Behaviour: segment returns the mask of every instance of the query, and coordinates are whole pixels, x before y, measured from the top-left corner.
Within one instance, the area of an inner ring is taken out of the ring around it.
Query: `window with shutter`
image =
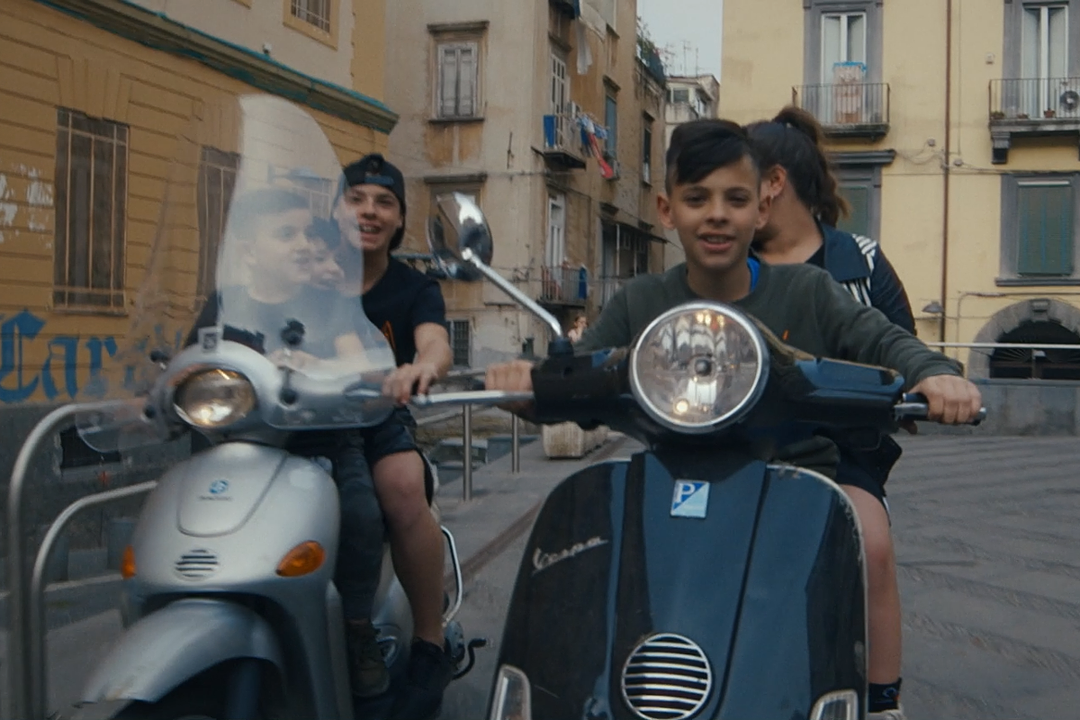
[[[438,77],[436,104],[436,117],[448,119],[477,117],[479,102],[479,79],[478,42],[448,42],[437,45]]]
[[[1019,222],[1017,268],[1018,275],[1026,276],[1070,276],[1073,271],[1073,221],[1074,193],[1072,185],[1068,180],[1044,182],[1023,182],[1019,183],[1017,208]]]

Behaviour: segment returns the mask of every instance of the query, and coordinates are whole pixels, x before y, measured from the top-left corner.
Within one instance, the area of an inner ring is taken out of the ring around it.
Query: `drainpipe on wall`
[[[948,256],[949,234],[951,144],[951,88],[952,66],[952,0],[946,0],[946,51],[945,74],[945,118],[944,141],[943,184],[942,258],[942,264],[940,284],[941,303],[945,311],[942,315],[939,325],[939,340],[945,343],[948,302]],[[957,342],[960,341],[960,331],[959,320],[957,320]]]

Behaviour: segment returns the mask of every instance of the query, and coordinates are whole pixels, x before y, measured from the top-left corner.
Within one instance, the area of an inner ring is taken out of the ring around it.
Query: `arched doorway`
[[[973,339],[977,343],[1077,344],[1077,350],[1043,351],[1045,355],[1032,356],[1032,350],[1024,348],[974,349],[968,357],[968,378],[1027,379],[1031,377],[1055,380],[1080,380],[1080,309],[1069,303],[1050,298],[1035,298],[1014,303],[995,313]]]
[[[1054,321],[1025,321],[1014,329],[999,336],[996,341],[1000,343],[1044,344],[1056,345],[1076,344],[1077,350],[1061,349],[995,348],[989,359],[989,377],[996,379],[1080,380],[1080,335]]]

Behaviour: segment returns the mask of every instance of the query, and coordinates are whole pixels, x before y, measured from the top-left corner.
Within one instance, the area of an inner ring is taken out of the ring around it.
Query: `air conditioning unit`
[[[1058,99],[1058,115],[1062,117],[1080,117],[1080,81],[1072,80],[1061,82],[1060,93]]]

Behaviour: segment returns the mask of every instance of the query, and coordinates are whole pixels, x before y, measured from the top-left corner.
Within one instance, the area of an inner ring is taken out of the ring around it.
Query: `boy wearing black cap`
[[[406,205],[404,178],[399,170],[377,153],[344,167],[344,181],[334,209],[343,233],[339,258],[346,277],[340,287],[344,295],[361,298],[366,316],[388,338],[399,367],[387,380],[383,390],[404,406],[415,389],[422,394],[449,370],[453,360],[445,320],[445,305],[438,282],[389,256],[403,241]],[[392,713],[394,720],[413,720],[435,716],[452,672],[444,648],[442,617],[444,557],[442,534],[428,507],[426,492],[426,466],[413,435],[416,424],[407,408],[401,406],[387,423],[364,431],[367,458],[373,470],[376,492],[385,515],[396,572],[411,603],[415,627],[406,689],[396,699]]]

